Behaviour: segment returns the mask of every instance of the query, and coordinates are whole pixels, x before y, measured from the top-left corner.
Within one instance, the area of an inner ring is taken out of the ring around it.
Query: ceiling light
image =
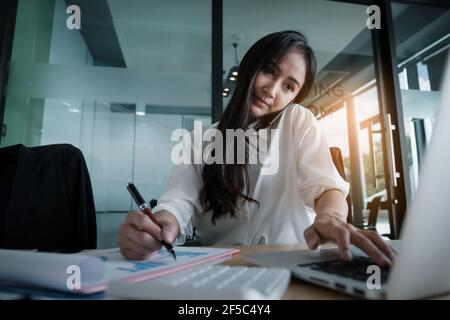
[[[236,40],[233,44],[235,57],[235,64],[229,71],[226,78],[225,82],[223,86],[224,87],[223,92],[223,97],[227,97],[228,95],[232,93],[236,85],[236,81],[238,76],[239,61],[237,55],[237,48],[238,44]]]
[[[136,106],[135,112],[136,116],[144,116],[146,115],[145,108],[145,103],[137,103]]]

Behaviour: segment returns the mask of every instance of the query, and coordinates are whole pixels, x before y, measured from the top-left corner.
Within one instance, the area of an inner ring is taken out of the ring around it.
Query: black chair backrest
[[[96,248],[97,237],[96,224],[96,215],[90,178],[82,152],[74,146],[66,144],[58,144],[28,148],[22,145],[16,145],[0,149],[1,168],[0,173],[0,190],[5,193],[1,197],[0,232],[0,247],[14,249],[36,249],[44,251],[74,252],[79,250]]]

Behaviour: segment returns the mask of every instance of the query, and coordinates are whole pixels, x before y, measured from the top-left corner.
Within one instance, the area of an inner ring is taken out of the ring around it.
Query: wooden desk
[[[286,292],[283,297],[283,300],[293,300],[314,299],[327,300],[325,299],[342,300],[355,299],[355,297],[316,285],[292,277],[291,282]],[[282,251],[303,250],[307,249],[307,245],[248,245],[244,246],[216,246],[219,247],[234,247],[240,249],[240,253],[225,261],[221,264],[228,265],[238,265],[249,266],[250,264],[242,258],[243,255],[253,253],[273,252]],[[450,300],[450,293],[435,298],[438,299],[443,299]]]

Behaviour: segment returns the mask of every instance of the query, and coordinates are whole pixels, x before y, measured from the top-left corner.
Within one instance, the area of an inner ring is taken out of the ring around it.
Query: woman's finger
[[[387,256],[389,257],[391,261],[394,260],[395,256],[395,252],[382,238],[377,232],[369,230],[362,231],[366,236],[370,238],[373,243]]]
[[[123,247],[125,248],[121,248],[121,252],[127,259],[136,260],[145,260],[149,259],[152,255],[154,253],[147,253],[145,254],[139,253],[130,248],[129,248]]]
[[[137,230],[134,226],[128,223],[124,223],[120,228],[119,233],[119,247],[124,248],[131,249],[142,255],[145,255],[158,249],[160,245],[152,236],[145,232]]]
[[[140,212],[135,211],[128,214],[126,219],[126,223],[133,225],[136,229],[144,231],[148,233],[154,237],[155,238],[161,241],[163,240],[161,230],[161,228],[156,224],[146,215]]]
[[[140,244],[135,242],[133,239],[129,238],[128,237],[125,247],[129,249],[137,254],[142,257],[151,255],[156,251],[160,249],[154,249],[145,247]]]
[[[338,246],[339,251],[340,253],[341,259],[348,261],[352,258],[349,248],[350,248],[350,232],[347,228],[343,227],[336,227],[334,233],[334,240]]]
[[[306,241],[309,248],[313,250],[317,248],[320,244],[321,243],[321,239],[317,231],[315,230],[314,225],[311,225],[311,226],[304,230],[304,237]]]
[[[378,249],[376,245],[367,237],[361,232],[355,229],[351,231],[350,237],[351,243],[352,243],[364,251],[367,255],[373,259],[376,264],[383,266],[390,266],[392,262],[382,251]]]
[[[128,234],[127,235],[128,239],[132,241],[133,244],[139,247],[143,250],[151,251],[155,251],[160,249],[162,245],[160,241],[156,240],[153,236],[148,233],[144,231],[140,231],[133,228],[135,230],[129,230]]]
[[[162,234],[164,241],[165,241],[169,243],[173,243],[179,232],[179,229],[177,225],[169,221],[163,221],[165,220],[161,221]]]

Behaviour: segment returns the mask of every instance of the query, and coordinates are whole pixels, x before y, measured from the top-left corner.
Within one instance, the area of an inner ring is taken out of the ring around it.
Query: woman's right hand
[[[155,215],[161,227],[156,224],[146,215],[139,211],[132,211],[127,214],[125,221],[120,227],[119,236],[119,244],[120,250],[123,256],[129,259],[138,260],[146,260],[156,251],[162,247],[161,241],[164,239],[167,243],[172,243],[178,235],[180,231],[180,227],[177,220],[174,215],[167,211],[164,210]]]

